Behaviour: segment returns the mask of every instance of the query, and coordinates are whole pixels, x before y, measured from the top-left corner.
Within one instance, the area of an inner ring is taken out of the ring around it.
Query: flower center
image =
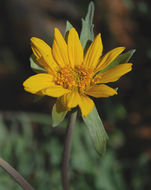
[[[93,72],[92,69],[87,69],[83,66],[81,65],[77,66],[74,68],[72,68],[68,65],[66,66],[60,70],[57,74],[56,80],[55,80],[57,85],[60,85],[67,89],[76,89],[81,93],[83,93],[86,87],[90,86],[90,85],[92,81]]]

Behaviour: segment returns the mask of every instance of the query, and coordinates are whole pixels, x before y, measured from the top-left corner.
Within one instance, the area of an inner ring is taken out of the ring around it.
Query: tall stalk
[[[72,113],[71,114],[68,125],[66,131],[66,136],[64,148],[63,152],[62,169],[62,184],[63,190],[70,190],[70,186],[68,174],[69,162],[71,149],[72,139],[74,128],[77,116],[77,111],[76,111]]]

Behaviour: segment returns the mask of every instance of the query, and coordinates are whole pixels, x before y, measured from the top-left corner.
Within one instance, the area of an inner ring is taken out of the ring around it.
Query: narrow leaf
[[[80,40],[83,48],[84,49],[86,48],[89,42],[93,41],[94,37],[93,26],[94,28],[93,22],[92,24],[93,20],[94,12],[95,7],[94,9],[94,3],[91,1],[89,4],[88,11],[86,16],[85,19],[82,19],[82,28],[80,36]]]
[[[35,56],[34,55],[33,53],[30,57],[30,66],[33,71],[37,73],[39,73],[46,72],[44,68],[39,65],[37,61]]]
[[[83,117],[83,119],[88,129],[94,145],[96,150],[99,154],[103,154],[106,150],[106,143],[108,138],[107,134],[105,130],[102,122],[97,111],[96,107],[94,107],[90,114],[86,117]]]
[[[112,63],[103,70],[98,73],[99,74],[100,74],[110,69],[111,68],[115,67],[116,65],[124,63],[128,63],[128,62],[135,52],[137,50],[133,49],[131,50],[130,50],[127,52],[120,55],[113,61],[112,62]]]
[[[55,127],[59,125],[64,119],[67,113],[67,111],[57,112],[56,103],[55,103],[52,110],[52,126]]]

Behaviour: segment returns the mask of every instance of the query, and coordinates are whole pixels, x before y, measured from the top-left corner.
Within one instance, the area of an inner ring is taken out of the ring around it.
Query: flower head
[[[104,72],[99,72],[104,70],[116,57],[124,51],[125,47],[119,47],[114,49],[110,51],[101,58],[103,47],[101,37],[99,33],[95,38],[93,42],[92,42],[85,55],[79,38],[78,34],[73,27],[69,32],[67,42],[64,39],[59,30],[55,27],[54,38],[52,48],[40,39],[33,37],[31,39],[31,45],[34,55],[35,55],[39,65],[43,67],[47,71],[44,73],[40,73],[32,76],[27,79],[23,84],[25,90],[31,93],[36,94],[47,95],[53,97],[57,97],[58,99],[57,103],[58,109],[63,110],[61,109],[69,110],[74,107],[79,106],[81,110],[83,116],[87,116],[92,110],[94,106],[94,101],[88,97],[91,96],[98,98],[112,96],[118,93],[116,90],[106,85],[105,83],[112,82],[117,80],[132,69],[132,64],[130,63],[121,64]]]

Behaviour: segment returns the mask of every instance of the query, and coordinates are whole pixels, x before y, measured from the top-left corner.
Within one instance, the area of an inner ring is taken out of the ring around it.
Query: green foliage
[[[65,39],[67,43],[67,37],[70,30],[73,26],[72,25],[68,20],[66,23],[65,35]]]
[[[108,137],[105,130],[102,122],[97,111],[96,107],[94,107],[90,114],[86,117],[83,117],[83,119],[89,131],[91,137],[94,144],[94,146],[97,152],[100,154],[104,153],[106,150],[106,142],[108,138]]]
[[[85,19],[82,19],[82,28],[80,36],[80,39],[83,49],[86,50],[88,45],[89,45],[89,43],[93,41],[94,37],[93,26],[94,28],[93,22],[92,24],[93,20],[94,12],[95,7],[94,9],[94,3],[92,2],[90,2],[88,9],[87,15],[86,15]]]
[[[72,25],[68,20],[66,23],[66,27],[65,34],[66,36],[66,33],[70,31],[70,30],[73,26]]]
[[[106,113],[107,117],[107,118],[110,122],[114,123],[118,120],[121,119],[125,119],[127,115],[127,112],[123,104],[121,103],[119,103],[113,104],[111,100],[106,101],[108,100],[104,101],[103,104],[104,102],[103,108],[104,106],[104,112]]]
[[[44,115],[40,114],[19,112],[15,113],[8,112],[4,114],[0,113],[0,156],[2,157],[21,173],[36,190],[61,190],[61,179],[60,174],[61,158],[63,146],[62,140],[64,137],[66,122],[62,123],[63,127],[57,128],[51,128],[51,120],[49,115]],[[138,190],[145,189],[146,185],[150,183],[150,171],[148,165],[148,160],[146,156],[142,155],[134,160],[128,160],[125,162],[119,159],[117,150],[124,142],[124,134],[119,131],[115,131],[111,136],[109,141],[110,147],[104,155],[100,158],[98,154],[96,154],[86,129],[84,126],[83,122],[77,122],[74,132],[70,168],[70,177],[72,189],[78,189],[80,190],[85,189],[90,190],[94,189],[99,190],[121,190],[129,189]],[[0,189],[5,190],[12,189],[17,190],[21,190],[20,186],[17,185],[4,170],[0,168]],[[131,170],[131,182],[127,183],[126,177],[124,175],[126,170]]]

